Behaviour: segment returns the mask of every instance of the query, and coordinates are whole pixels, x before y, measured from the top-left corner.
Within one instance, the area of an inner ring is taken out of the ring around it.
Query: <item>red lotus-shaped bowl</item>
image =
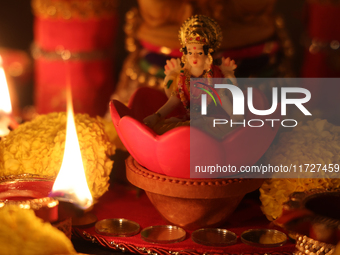
[[[114,100],[110,102],[110,109],[113,122],[117,132],[121,140],[131,155],[139,164],[152,171],[174,177],[183,178],[190,178],[190,160],[194,160],[196,165],[209,166],[234,166],[238,168],[241,166],[250,166],[256,163],[269,147],[275,136],[278,130],[278,123],[271,128],[271,123],[267,122],[261,127],[238,127],[225,136],[224,140],[218,140],[197,128],[186,126],[175,128],[161,135],[156,134],[152,129],[145,125],[142,121],[145,117],[157,111],[167,100],[165,94],[160,91],[149,88],[139,88],[131,98],[128,107],[118,101]],[[253,104],[256,109],[269,109],[267,100],[264,94],[255,88],[253,91]],[[263,118],[256,116],[249,112],[246,113],[246,119],[280,119],[279,108],[270,116]],[[190,155],[190,148],[195,148],[195,155]],[[229,177],[236,173],[229,173],[229,175],[224,173],[223,177]],[[172,115],[177,115],[182,111],[180,109]],[[195,137],[200,137],[200,139],[190,139],[190,136]],[[220,176],[214,175],[214,177],[222,177]]]

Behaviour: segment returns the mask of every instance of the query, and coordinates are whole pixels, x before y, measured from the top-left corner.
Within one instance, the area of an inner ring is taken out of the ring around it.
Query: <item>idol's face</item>
[[[200,68],[204,68],[206,61],[208,58],[208,56],[204,54],[203,48],[203,44],[188,44],[187,47],[187,60],[191,67]]]

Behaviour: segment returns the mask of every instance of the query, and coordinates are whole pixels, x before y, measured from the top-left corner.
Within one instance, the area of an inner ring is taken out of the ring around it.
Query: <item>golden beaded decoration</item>
[[[335,246],[333,245],[320,242],[308,237],[298,234],[296,236],[296,248],[298,251],[294,254],[299,255],[330,255],[334,252]]]
[[[194,15],[185,21],[181,27],[179,31],[179,39],[183,48],[187,44],[203,44],[208,45],[211,49],[215,50],[220,47],[222,39],[222,32],[220,27],[214,20],[209,17],[202,15]]]
[[[34,15],[45,18],[57,18],[69,20],[69,19],[76,18],[82,19],[97,18],[111,16],[114,14],[117,8],[117,0],[87,0],[89,1],[77,0],[70,1],[64,0],[32,0],[31,4]]]

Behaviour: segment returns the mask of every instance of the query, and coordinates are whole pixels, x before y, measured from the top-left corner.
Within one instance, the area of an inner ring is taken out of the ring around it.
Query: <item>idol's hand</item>
[[[171,59],[166,61],[166,65],[164,66],[165,72],[164,72],[166,76],[171,75],[175,75],[173,74],[179,73],[179,72],[181,68],[180,62],[181,63],[179,58],[174,59],[174,58]]]
[[[231,60],[229,57],[225,59],[226,58],[222,57],[222,64],[218,67],[220,68],[222,72],[226,79],[227,78],[235,78],[234,71],[237,67],[234,60]]]
[[[153,113],[155,114],[150,115],[143,119],[144,124],[150,127],[151,128],[152,128],[161,120],[161,116],[157,113]]]

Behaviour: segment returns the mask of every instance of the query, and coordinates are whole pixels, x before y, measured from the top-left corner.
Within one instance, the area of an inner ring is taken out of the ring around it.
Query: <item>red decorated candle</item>
[[[116,0],[102,0],[90,1],[78,0],[74,1],[66,0],[32,0],[33,11],[35,15],[34,28],[34,43],[32,51],[35,62],[35,103],[38,113],[47,113],[57,111],[66,111],[66,85],[69,81],[72,88],[75,113],[87,113],[92,116],[102,115],[106,112],[109,100],[114,87],[113,74],[113,59],[112,55],[117,23],[116,14]]]

